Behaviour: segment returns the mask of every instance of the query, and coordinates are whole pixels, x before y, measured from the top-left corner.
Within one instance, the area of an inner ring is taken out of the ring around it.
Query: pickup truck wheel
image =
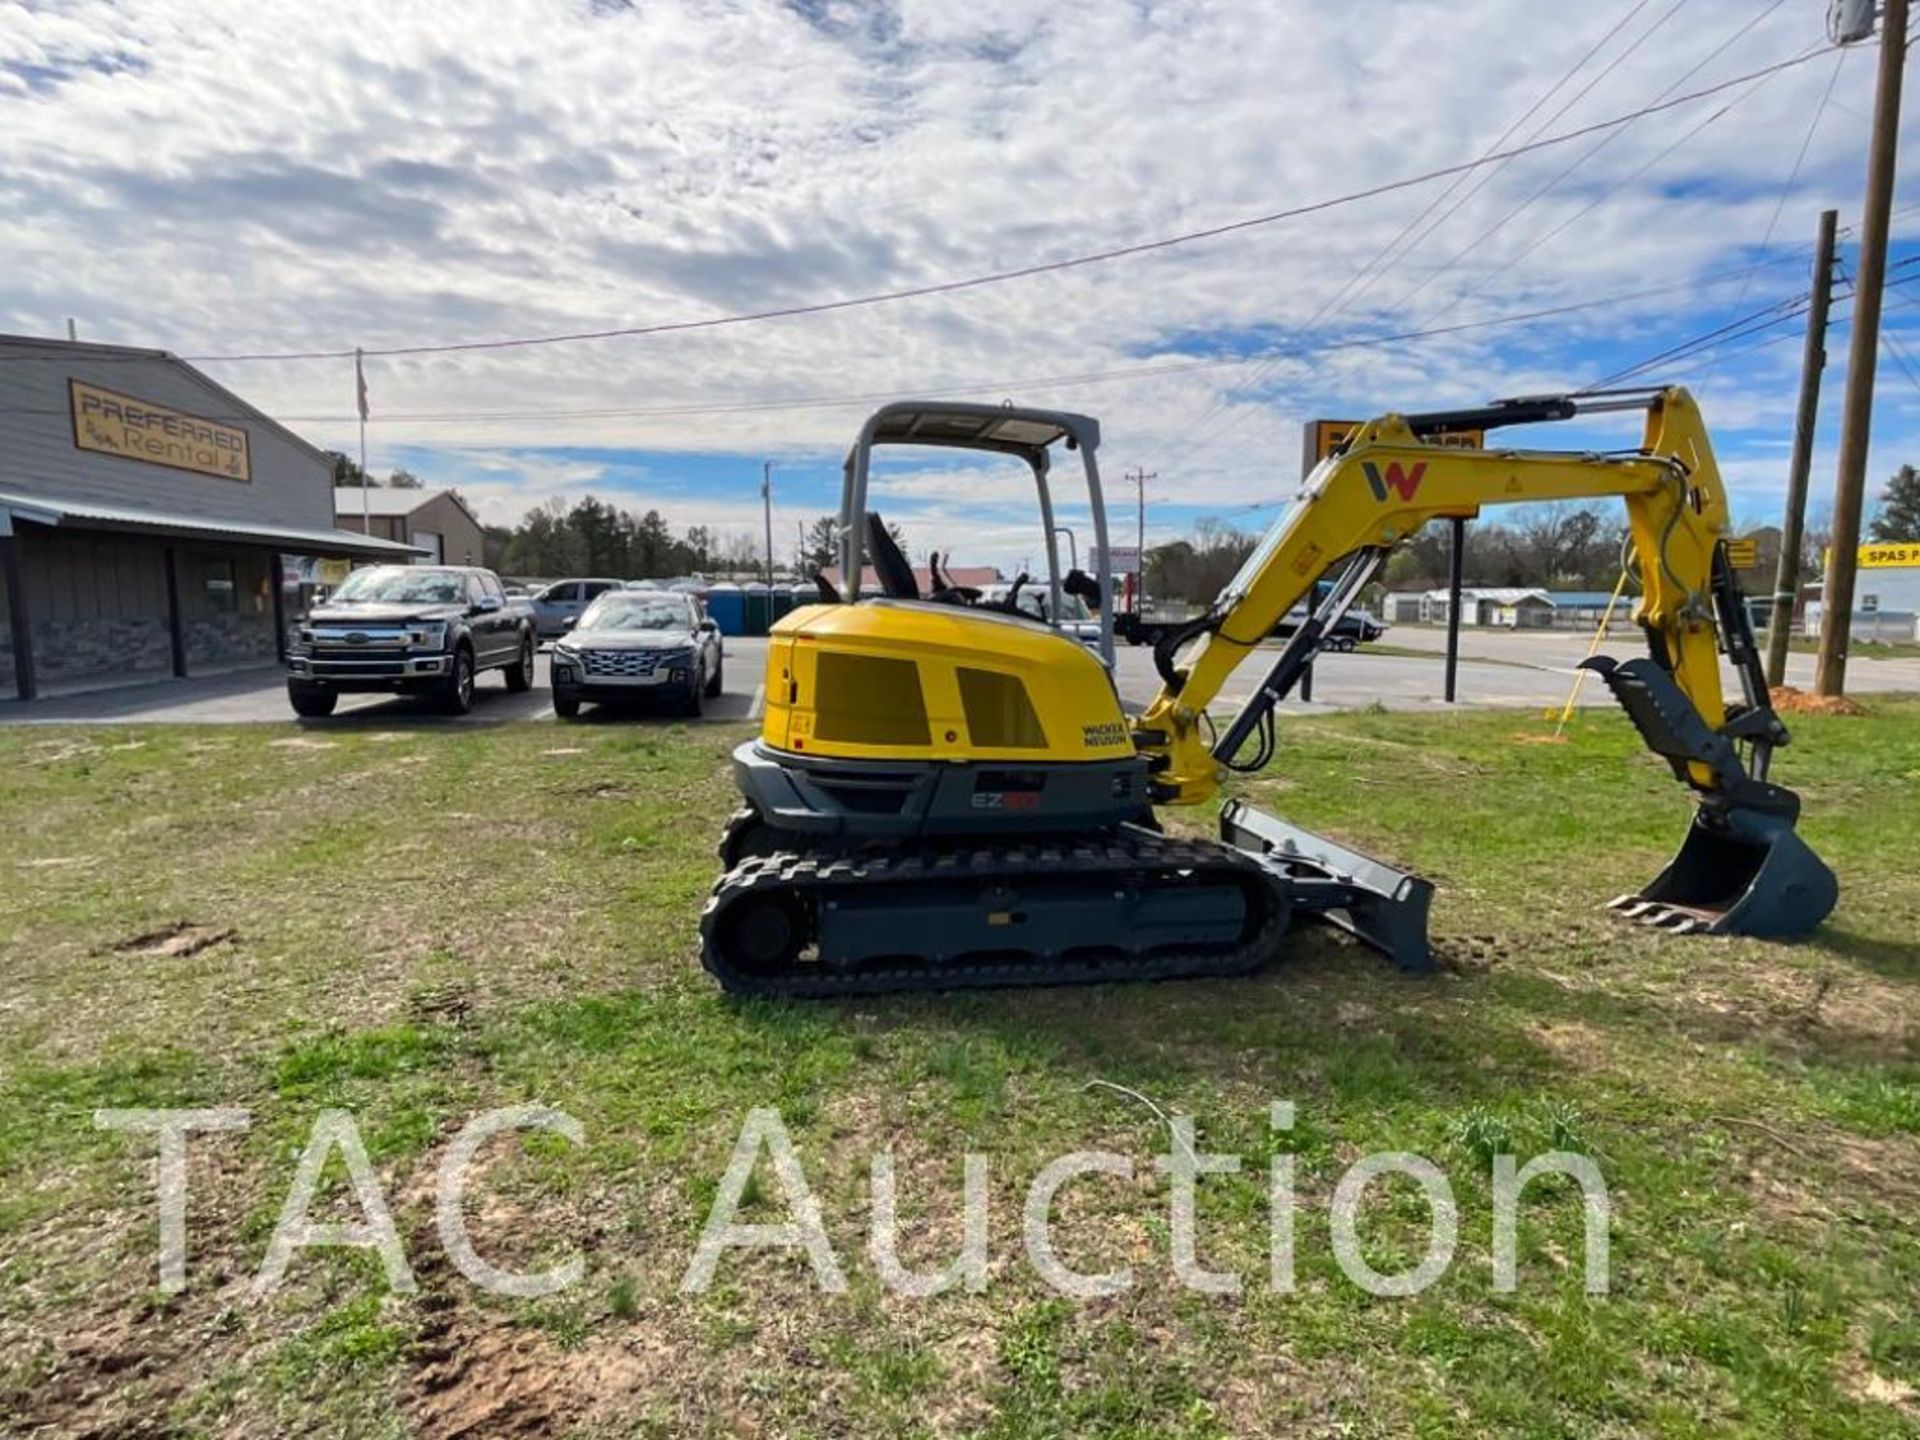
[[[338,697],[336,692],[322,688],[289,684],[288,689],[289,702],[296,714],[304,718],[323,718],[331,715],[336,707]]]
[[[713,672],[706,685],[705,694],[709,697],[717,697],[722,694],[723,686],[723,674],[724,658],[716,658]]]
[[[475,672],[472,651],[463,645],[454,652],[452,670],[439,695],[441,707],[446,714],[463,715],[472,709],[475,685]]]
[[[1335,636],[1325,641],[1325,648],[1335,652],[1343,653],[1353,651],[1356,647],[1356,642],[1349,636]]]
[[[535,668],[535,645],[532,635],[523,637],[517,661],[506,667],[503,672],[507,689],[512,693],[526,693],[532,688]]]

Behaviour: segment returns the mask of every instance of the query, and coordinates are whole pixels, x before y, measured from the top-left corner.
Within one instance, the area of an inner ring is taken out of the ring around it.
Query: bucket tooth
[[[1699,808],[1680,850],[1658,876],[1636,895],[1613,901],[1611,906],[1630,918],[1681,933],[1719,933],[1781,938],[1806,934],[1819,925],[1832,910],[1839,894],[1835,876],[1782,816],[1739,807],[1704,805]]]

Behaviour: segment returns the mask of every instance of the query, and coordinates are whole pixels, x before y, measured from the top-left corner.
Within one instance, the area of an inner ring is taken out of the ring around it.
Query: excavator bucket
[[[1787,938],[1811,932],[1831,912],[1839,896],[1836,877],[1783,817],[1746,810],[1715,810],[1703,806],[1696,814],[1681,849],[1655,879],[1637,893],[1619,896],[1609,906],[1635,921],[1678,933],[1700,932]]]
[[[1785,937],[1809,933],[1832,911],[1839,894],[1834,874],[1794,831],[1800,803],[1794,792],[1746,774],[1730,736],[1711,730],[1678,689],[1668,671],[1646,656],[1621,662],[1605,655],[1590,658],[1580,667],[1599,674],[1653,752],[1667,760],[1678,778],[1689,780],[1697,766],[1711,775],[1683,846],[1666,868],[1640,892],[1616,898],[1609,905],[1630,918],[1670,931]]]

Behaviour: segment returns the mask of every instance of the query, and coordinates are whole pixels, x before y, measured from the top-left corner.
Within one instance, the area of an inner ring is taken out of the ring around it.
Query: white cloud
[[[1486,146],[1621,15],[1625,2],[1557,7],[1551,28],[1528,0],[1275,7],[1215,0],[943,3],[939,0],[654,0],[629,8],[531,0],[314,6],[289,0],[85,0],[9,11],[0,31],[0,200],[9,215],[0,327],[53,334],[74,314],[86,335],[194,353],[393,345],[653,323],[825,300],[1067,256],[1273,210],[1458,161]],[[1445,185],[1439,184],[1161,254],[942,297],[761,325],[572,346],[372,360],[375,459],[431,451],[492,518],[609,482],[580,451],[773,454],[830,466],[869,404],[692,415],[636,413],[804,396],[961,390],[1101,414],[1109,475],[1147,464],[1173,517],[1245,505],[1290,489],[1307,415],[1446,404],[1574,383],[1714,322],[1741,290],[1719,286],[1711,311],[1685,290],[1512,329],[1097,384],[1013,385],[1023,378],[1108,371],[1166,359],[1183,336],[1296,332]],[[1577,145],[1517,160],[1322,334],[1459,322],[1709,276],[1741,263],[1761,237],[1831,62],[1781,75],[1662,159],[1712,105],[1646,118],[1507,225],[1494,224],[1584,150]],[[1561,129],[1644,104],[1753,15],[1745,0],[1699,0],[1555,124]],[[351,364],[338,361],[208,366],[320,443],[352,448]],[[1790,422],[1797,344],[1729,361],[1706,392],[1725,450],[1777,445]],[[1826,114],[1774,244],[1799,247],[1821,203],[1855,214],[1863,126],[1839,109]],[[1709,83],[1818,41],[1818,6],[1783,6],[1691,83]],[[973,513],[972,543],[1015,527],[1018,485],[963,476],[945,506],[914,509],[909,534]],[[633,496],[721,526],[757,527],[754,484],[703,498],[627,475]],[[1798,261],[1756,272],[1743,302],[1753,309],[1804,283]],[[1880,427],[1876,469],[1916,434],[1905,403]],[[1489,226],[1489,239],[1402,307],[1400,298]],[[1532,241],[1617,184],[1620,191],[1531,254]],[[1861,94],[1872,65],[1851,56],[1839,93]]]

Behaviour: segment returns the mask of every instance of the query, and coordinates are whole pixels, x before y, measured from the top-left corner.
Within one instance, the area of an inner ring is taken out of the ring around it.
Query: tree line
[[[744,533],[719,533],[710,527],[694,525],[676,534],[656,508],[637,513],[588,496],[571,503],[553,500],[528,512],[515,526],[483,525],[486,564],[501,574],[526,577],[599,576],[622,579],[667,578],[698,573],[761,573],[764,569],[764,550]]]
[[[1519,507],[1506,519],[1473,521],[1466,526],[1462,567],[1465,586],[1609,591],[1617,580],[1628,532],[1623,513],[1575,501]],[[1214,599],[1253,551],[1258,538],[1215,519],[1202,519],[1190,536],[1149,549],[1146,558],[1146,592],[1156,599],[1206,605]],[[1443,588],[1449,581],[1451,526],[1436,521],[1424,528],[1390,555],[1381,581],[1367,597],[1377,605],[1382,592]],[[1869,530],[1874,542],[1920,541],[1920,476],[1903,466]],[[1806,581],[1820,578],[1831,533],[1829,514],[1823,505],[1810,514],[1804,535],[1800,572]]]

